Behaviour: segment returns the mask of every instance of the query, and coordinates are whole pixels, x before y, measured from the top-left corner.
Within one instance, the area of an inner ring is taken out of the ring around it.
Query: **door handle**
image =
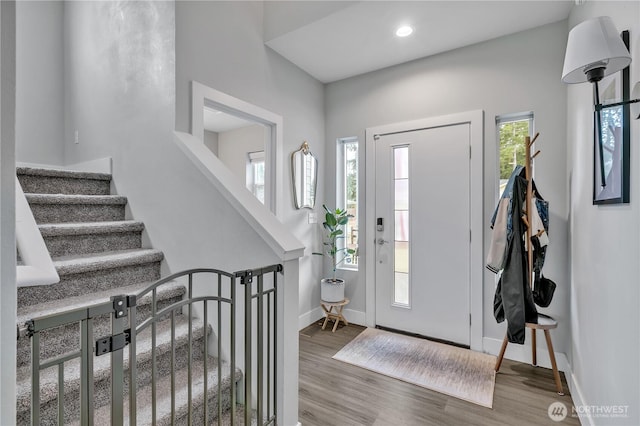
[[[382,239],[384,238],[380,238],[377,240],[377,244],[382,245],[386,244],[384,243],[389,243],[389,241]]]

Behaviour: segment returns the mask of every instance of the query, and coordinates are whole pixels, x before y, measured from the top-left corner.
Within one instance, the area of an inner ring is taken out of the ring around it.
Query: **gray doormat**
[[[367,328],[332,357],[337,360],[423,387],[485,407],[492,408],[495,380],[494,368],[497,357],[427,340],[371,328]]]

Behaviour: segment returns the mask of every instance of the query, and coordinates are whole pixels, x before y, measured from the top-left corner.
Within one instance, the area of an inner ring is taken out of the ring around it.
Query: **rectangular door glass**
[[[394,239],[394,281],[393,304],[401,306],[410,307],[410,301],[409,246],[409,146],[399,146],[393,148],[394,162],[394,214],[395,218]]]

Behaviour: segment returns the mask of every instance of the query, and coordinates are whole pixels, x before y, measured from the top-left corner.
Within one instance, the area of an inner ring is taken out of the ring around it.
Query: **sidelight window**
[[[357,250],[354,254],[346,255],[345,261],[340,266],[341,269],[348,269],[357,270],[358,266],[358,218],[359,214],[358,207],[358,191],[359,187],[358,176],[358,139],[354,137],[338,139],[337,150],[337,168],[336,207],[346,209],[348,213],[353,216],[349,220],[345,228],[344,238],[339,240],[340,247]]]
[[[410,306],[410,255],[409,232],[409,190],[410,186],[409,177],[409,146],[399,146],[393,148],[394,166],[394,216],[395,216],[394,237],[394,305]]]
[[[499,152],[498,158],[499,176],[499,189],[498,198],[501,195],[506,185],[511,174],[517,165],[524,165],[525,155],[525,137],[533,135],[533,112],[514,114],[496,116],[496,124]]]

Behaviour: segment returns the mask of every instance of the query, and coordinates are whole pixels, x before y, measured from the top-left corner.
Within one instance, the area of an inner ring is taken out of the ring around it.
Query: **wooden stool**
[[[343,315],[342,312],[344,308],[350,301],[347,297],[343,301],[339,302],[329,302],[321,301],[321,306],[326,316],[325,320],[323,324],[322,329],[324,330],[327,324],[330,319],[334,321],[334,325],[332,331],[335,332],[340,321],[342,321],[345,325],[349,325],[347,321]],[[336,309],[334,312],[334,307]]]
[[[564,395],[561,379],[557,366],[550,334],[549,330],[557,328],[557,321],[550,317],[543,315],[538,315],[538,324],[530,323],[526,323],[526,327],[531,329],[532,342],[532,363],[535,367],[537,364],[536,341],[536,330],[540,329],[544,331],[546,341],[548,349],[558,395]],[[498,372],[500,368],[508,343],[508,337],[505,336],[495,367],[495,371]]]

